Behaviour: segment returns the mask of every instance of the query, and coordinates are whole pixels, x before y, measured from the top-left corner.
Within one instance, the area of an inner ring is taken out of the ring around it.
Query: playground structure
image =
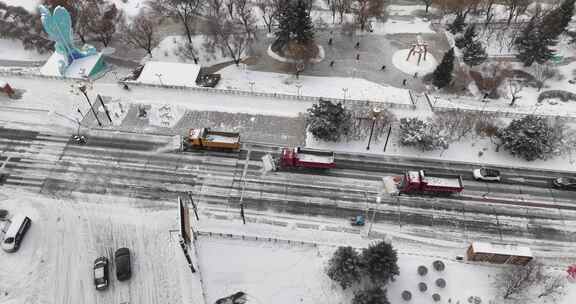
[[[406,59],[406,61],[409,61],[411,56],[416,55],[418,55],[417,65],[419,66],[422,59],[425,61],[427,56],[428,50],[427,51],[428,44],[423,41],[420,35],[417,35],[416,42],[412,46],[410,50]]]

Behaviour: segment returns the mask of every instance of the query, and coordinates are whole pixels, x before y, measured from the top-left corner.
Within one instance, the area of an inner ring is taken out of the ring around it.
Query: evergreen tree
[[[518,38],[514,41],[518,53],[516,56],[526,67],[530,66],[535,62],[543,64],[554,56],[554,51],[549,47],[556,45],[556,40],[551,36],[550,32],[541,32],[538,28],[539,24],[537,15],[535,15],[527,24]]]
[[[452,75],[454,60],[454,49],[452,48],[445,53],[441,62],[436,68],[433,74],[433,83],[436,87],[441,88],[445,87],[451,83],[452,79]]]
[[[308,109],[307,124],[308,130],[315,138],[328,141],[339,141],[342,135],[347,135],[350,131],[352,123],[352,118],[350,112],[343,107],[341,103],[335,104],[329,101],[321,100]]]
[[[509,151],[512,155],[520,157],[528,161],[532,161],[538,159],[546,159],[557,147],[562,135],[563,126],[552,126],[548,121],[541,117],[530,115],[521,119],[517,119],[512,121],[509,126],[501,130],[497,135],[502,142],[504,148]]]
[[[386,291],[378,287],[362,290],[355,293],[351,304],[391,304],[387,298]]]
[[[463,35],[457,38],[456,37],[455,43],[456,47],[460,48],[458,49],[463,49],[469,46],[474,40],[474,39],[477,35],[474,24],[470,24],[466,29],[466,30]]]
[[[294,13],[294,38],[298,43],[302,44],[306,44],[313,41],[314,37],[313,24],[310,15],[309,11],[306,4],[304,0],[298,0],[295,4]]]
[[[465,21],[465,14],[457,14],[456,18],[454,19],[453,23],[448,26],[447,30],[453,34],[454,35],[463,31],[465,26],[466,26]]]
[[[448,148],[448,143],[446,139],[441,133],[438,127],[432,123],[415,118],[402,118],[400,121],[400,144],[407,146],[413,146],[423,151],[431,151],[440,148]]]
[[[464,51],[463,56],[463,60],[467,65],[472,66],[476,66],[481,64],[486,61],[488,57],[484,47],[480,41],[473,41]]]
[[[358,252],[354,248],[347,246],[349,247],[339,247],[329,261],[328,267],[326,271],[328,276],[333,280],[339,283],[343,289],[351,286],[355,283],[359,283],[361,279],[360,258]]]
[[[542,19],[540,30],[543,33],[547,36],[552,39],[557,39],[566,29],[573,15],[575,4],[575,0],[564,0],[561,5],[547,13]]]
[[[288,1],[281,1],[278,13],[278,29],[275,33],[278,41],[286,42],[293,40],[301,44],[306,44],[310,42],[314,39],[314,28],[305,0],[290,0]]]
[[[363,250],[361,257],[364,272],[366,273],[371,282],[377,285],[386,284],[396,276],[400,274],[399,268],[397,262],[397,252],[393,249],[392,244],[381,241],[371,245],[366,249]]]

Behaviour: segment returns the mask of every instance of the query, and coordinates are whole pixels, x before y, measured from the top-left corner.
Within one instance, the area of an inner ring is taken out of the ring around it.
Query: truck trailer
[[[445,194],[458,193],[463,190],[462,180],[461,176],[447,177],[435,177],[426,175],[424,169],[419,171],[407,171],[404,175],[398,187],[400,194],[404,193],[409,194],[413,193],[436,194]]]

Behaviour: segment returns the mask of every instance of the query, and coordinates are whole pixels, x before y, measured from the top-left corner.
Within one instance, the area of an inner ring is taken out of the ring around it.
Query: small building
[[[6,82],[2,80],[0,80],[0,93],[6,94],[9,97],[13,97],[15,93],[15,92],[11,86]]]
[[[467,254],[468,261],[473,261],[486,262],[498,264],[506,264],[525,265],[530,262],[533,258],[530,248],[526,247],[508,244],[478,242],[474,242],[468,247]]]
[[[74,60],[67,66],[64,65],[66,58],[62,55],[56,52],[51,56],[40,70],[41,75],[72,78],[83,78],[87,77],[91,78],[95,78],[106,70],[106,65],[102,53],[99,53]]]

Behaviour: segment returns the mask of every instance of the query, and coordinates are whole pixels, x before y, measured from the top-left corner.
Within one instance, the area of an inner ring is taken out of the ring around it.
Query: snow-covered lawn
[[[279,93],[295,95],[300,91],[300,95],[305,96],[354,99],[363,100],[383,101],[393,103],[410,104],[410,101],[407,90],[382,85],[359,78],[333,77],[301,76],[297,80],[294,75],[277,73],[252,71],[233,65],[219,71],[222,76],[222,79],[216,88],[225,89],[272,93]]]
[[[1,207],[13,213],[22,213],[32,218],[32,224],[22,243],[20,250],[15,253],[0,252],[0,302],[13,304],[20,303],[161,303],[200,303],[199,283],[190,271],[176,239],[171,239],[169,229],[177,229],[177,210],[157,211],[147,211],[130,207],[132,201],[110,197],[106,198],[84,197],[74,201],[52,199],[16,191],[2,190],[0,194]],[[115,250],[127,246],[131,251],[132,278],[124,283],[116,280],[113,254]],[[110,261],[110,287],[104,291],[96,291],[93,282],[93,261],[100,256],[106,256]],[[86,201],[101,202],[97,204],[91,204]]]
[[[51,54],[40,54],[34,50],[25,50],[21,42],[17,40],[4,39],[0,39],[0,60],[28,61],[43,61],[48,59]]]
[[[152,52],[152,61],[181,62],[194,63],[193,59],[184,58],[178,55],[177,48],[187,42],[187,38],[183,36],[168,36],[163,38],[158,47],[155,48]],[[230,56],[224,55],[218,49],[214,52],[209,51],[205,48],[206,36],[202,35],[195,35],[192,40],[193,40],[192,44],[196,52],[196,55],[199,60],[199,64],[206,66],[212,65],[233,60]]]

